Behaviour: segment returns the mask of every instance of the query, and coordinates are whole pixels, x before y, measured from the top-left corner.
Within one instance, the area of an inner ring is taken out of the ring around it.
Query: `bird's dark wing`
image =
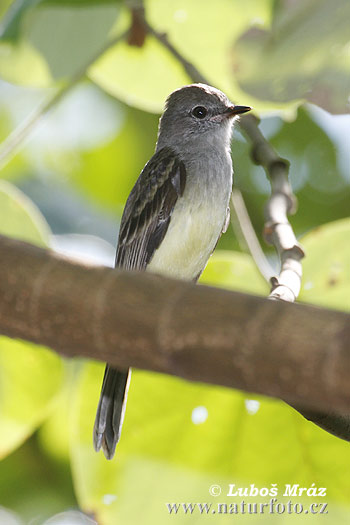
[[[184,164],[172,149],[166,147],[158,151],[145,166],[131,192],[126,204],[121,223],[116,258],[116,266],[129,270],[136,269],[145,269],[155,251],[163,240],[169,225],[172,213],[178,198],[183,194],[186,182],[186,172]]]
[[[144,168],[128,198],[124,211],[121,223],[116,258],[116,266],[128,269],[145,269],[155,251],[162,241],[168,228],[173,210],[178,199],[184,192],[186,180],[186,173],[184,164],[170,148],[163,148],[154,155]],[[127,387],[130,371],[117,369],[107,365],[95,421],[93,439],[96,452],[102,447],[107,459],[112,459],[120,435],[127,395]]]

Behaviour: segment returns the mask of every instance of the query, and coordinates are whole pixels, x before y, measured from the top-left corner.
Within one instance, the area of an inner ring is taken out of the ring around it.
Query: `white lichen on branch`
[[[290,302],[294,302],[298,296],[301,288],[302,269],[301,260],[304,256],[304,252],[297,240],[287,216],[296,211],[296,199],[293,193],[288,178],[289,162],[278,156],[269,142],[265,139],[258,126],[258,120],[251,114],[249,119],[241,119],[241,128],[252,143],[252,157],[255,163],[263,167],[271,183],[271,195],[265,206],[265,219],[264,236],[267,242],[274,246],[280,258],[281,267],[279,276],[271,279],[272,288],[269,298],[282,300]]]

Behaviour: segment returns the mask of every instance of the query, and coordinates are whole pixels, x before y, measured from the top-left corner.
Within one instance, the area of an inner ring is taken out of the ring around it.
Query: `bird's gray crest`
[[[212,106],[216,106],[219,110],[230,106],[231,102],[225,94],[219,90],[209,85],[199,83],[195,83],[180,88],[172,92],[167,99],[165,105],[165,111],[174,108],[178,109],[184,107],[188,108],[196,104],[206,103]]]

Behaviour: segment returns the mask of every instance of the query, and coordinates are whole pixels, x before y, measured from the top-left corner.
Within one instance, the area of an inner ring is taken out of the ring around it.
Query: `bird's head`
[[[213,87],[203,84],[192,84],[176,90],[167,99],[164,112],[160,120],[158,141],[162,145],[175,145],[180,146],[199,141],[210,143],[224,141],[225,145],[230,139],[233,121],[239,115],[252,109],[247,106],[240,106],[232,104],[225,94]]]

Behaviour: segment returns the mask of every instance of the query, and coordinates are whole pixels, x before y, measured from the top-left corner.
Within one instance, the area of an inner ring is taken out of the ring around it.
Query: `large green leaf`
[[[118,2],[85,2],[81,1],[61,2],[32,0],[28,2],[19,1],[13,4],[3,24],[2,35],[0,39],[0,77],[15,83],[41,87],[51,85],[53,81],[71,77],[79,71],[103,48],[107,41],[109,33],[119,12]]]
[[[43,525],[46,519],[63,509],[77,507],[70,475],[69,464],[54,462],[47,457],[39,446],[37,441],[34,437],[29,439],[14,453],[3,459],[0,463],[0,525]],[[23,519],[13,522],[7,517],[3,516],[3,506],[16,512]]]
[[[336,0],[332,2],[325,0],[301,0],[290,2],[284,0],[275,4],[275,14],[270,31],[259,28],[250,29],[236,43],[232,52],[232,75],[239,83],[241,88],[255,97],[266,101],[285,102],[297,99],[306,99],[334,113],[349,113],[349,77],[350,73],[349,34],[350,4],[348,0]]]
[[[202,0],[200,6],[196,0],[149,0],[145,2],[147,17],[152,26],[167,34],[170,41],[185,58],[193,62],[212,83],[224,90],[234,99],[257,107],[253,99],[248,99],[231,77],[228,58],[232,42],[257,18],[261,24],[266,24],[270,17],[270,0],[252,0],[242,9],[240,0],[218,0],[215,4],[209,0]],[[149,111],[161,111],[165,99],[171,91],[191,81],[184,72],[180,63],[172,57],[168,51],[152,37],[148,37],[141,48],[131,47],[124,43],[119,44],[105,54],[89,71],[90,77],[110,93],[122,99],[128,103]],[[125,15],[119,22],[120,28],[129,26]]]
[[[48,414],[61,387],[63,376],[63,367],[62,360],[56,355],[47,349],[28,343],[0,337],[0,458],[4,457],[21,444],[26,439]],[[18,190],[5,181],[0,181],[0,233],[43,246],[48,245],[49,235],[48,226],[34,205]]]
[[[75,7],[84,7],[88,6],[92,7],[101,4],[115,4],[120,3],[121,0],[13,0],[9,5],[4,8],[4,12],[7,7],[6,14],[1,22],[0,29],[0,39],[8,41],[18,41],[21,36],[21,31],[25,16],[31,9],[40,4],[42,6],[52,5],[62,7],[62,6]]]
[[[108,39],[112,34],[118,34],[130,26],[129,6],[124,7],[122,16],[114,23],[120,10],[117,2],[34,0],[27,2],[16,0],[4,21],[2,37],[0,44],[0,75],[9,81],[28,85],[43,86],[52,84],[53,80],[69,77],[78,71],[105,46]],[[229,56],[232,45],[241,33],[256,23],[263,27],[270,23],[271,13],[271,0],[251,0],[242,10],[240,0],[219,0],[214,4],[209,0],[202,1],[199,7],[197,0],[147,0],[145,4],[147,20],[156,28],[167,33],[170,40],[184,57],[192,62],[215,85],[221,88],[234,100],[253,105],[257,110],[292,108],[296,104],[267,104],[244,93],[231,74]],[[183,67],[159,42],[149,35],[142,47],[131,47],[124,41],[111,48],[89,70],[90,77],[108,92],[130,104],[149,111],[160,111],[167,96],[172,90],[191,81],[184,72]]]
[[[109,33],[119,12],[118,6],[114,4],[95,3],[88,7],[75,7],[63,5],[46,6],[44,5],[36,10],[27,31],[27,39],[41,54],[45,59],[54,80],[72,76],[84,66],[93,57],[101,50],[107,41]]]
[[[165,503],[191,501],[235,503],[237,499],[227,497],[230,482],[244,488],[254,483],[257,487],[269,487],[276,482],[278,489],[278,500],[287,503],[288,498],[283,496],[285,484],[299,483],[303,487],[309,487],[312,483],[327,488],[327,501],[332,503],[333,517],[314,517],[314,523],[331,523],[335,514],[347,520],[350,509],[337,507],[348,502],[350,483],[347,471],[350,467],[350,452],[348,444],[328,434],[305,420],[292,409],[280,402],[223,388],[198,384],[158,374],[134,371],[132,379],[122,438],[118,445],[115,460],[107,462],[102,454],[96,454],[92,447],[92,429],[103,373],[103,365],[91,363],[82,368],[71,403],[71,457],[76,493],[81,506],[86,511],[93,512],[99,523],[107,525],[119,522],[129,525],[141,521],[145,524],[165,523],[174,517],[168,514]],[[267,293],[267,287],[259,276],[252,260],[246,255],[226,252],[213,255],[203,276],[205,282],[249,292]],[[209,488],[213,484],[222,486],[221,498],[210,497]],[[176,520],[181,523],[189,519],[179,511]],[[285,516],[274,516],[274,523],[285,523]],[[224,523],[228,516],[215,517],[215,523]],[[258,519],[260,524],[263,516],[249,516]],[[295,519],[298,524],[303,517],[299,515]],[[324,498],[313,498],[317,502],[323,502]],[[294,498],[293,503],[302,499]],[[312,501],[302,501],[306,505]]]
[[[0,337],[0,430],[1,434],[0,449],[0,458],[4,457],[18,447],[35,429],[49,413],[52,408],[59,390],[62,384],[63,368],[61,360],[53,353],[47,349],[3,337]]]
[[[216,251],[210,260],[200,279],[200,283],[212,285],[228,289],[267,296],[269,290],[268,286],[257,269],[253,259],[249,255],[242,253],[230,251]]]
[[[38,4],[42,0],[13,0],[11,4],[9,5],[6,13],[1,21],[0,30],[0,39],[6,41],[13,41],[18,39],[20,34],[20,27],[23,16],[25,12],[33,7]]]
[[[45,220],[36,207],[25,195],[14,186],[5,181],[0,181],[0,234],[16,238],[41,246],[47,246],[49,243],[50,230]]]
[[[306,251],[307,256],[303,265],[303,282],[300,297],[302,301],[308,302],[327,307],[350,311],[350,219],[344,219],[327,224],[312,231],[301,240],[301,242]]]
[[[38,51],[28,42],[21,41],[16,46],[8,42],[0,42],[0,77],[12,83],[22,84],[39,87],[44,87],[49,86],[52,80],[47,63]]]

